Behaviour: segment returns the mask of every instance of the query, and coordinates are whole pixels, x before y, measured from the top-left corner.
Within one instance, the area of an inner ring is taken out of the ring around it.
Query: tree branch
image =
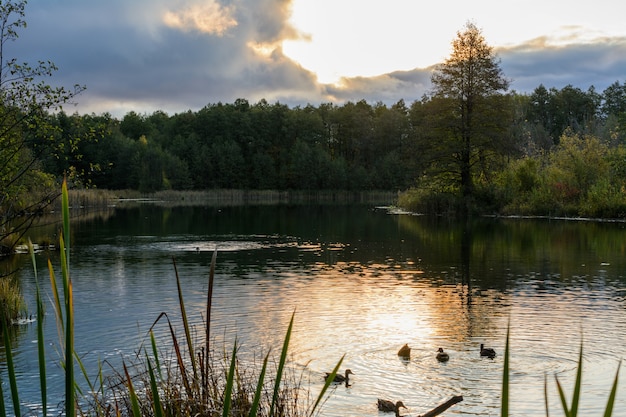
[[[442,413],[452,406],[462,401],[464,397],[460,396],[455,396],[450,399],[449,400],[430,411],[420,416],[421,417],[433,417],[438,415]]]

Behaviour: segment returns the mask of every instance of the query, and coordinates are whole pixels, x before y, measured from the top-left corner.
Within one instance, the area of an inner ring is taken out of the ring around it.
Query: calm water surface
[[[544,379],[547,375],[551,414],[562,415],[554,380],[557,375],[570,397],[574,381],[581,339],[584,345],[582,415],[602,415],[619,362],[626,356],[626,232],[623,224],[541,220],[485,219],[463,225],[361,206],[292,206],[164,208],[148,205],[118,209],[107,217],[73,224],[71,264],[76,306],[76,349],[93,374],[99,359],[117,365],[146,341],[145,334],[161,312],[166,312],[181,332],[173,259],[181,279],[188,315],[200,326],[205,309],[208,271],[213,251],[218,248],[212,331],[218,345],[232,346],[235,336],[251,356],[269,348],[279,351],[292,313],[296,315],[290,350],[293,362],[315,395],[323,384],[322,376],[345,354],[343,369],[350,368],[354,373],[351,387],[337,386],[321,412],[323,416],[378,416],[376,398],[401,399],[408,406],[407,415],[418,416],[457,394],[465,398],[445,414],[495,416],[500,414],[500,393],[507,322],[511,324],[511,416],[545,416]],[[39,397],[36,355],[36,326],[22,325],[15,340],[15,358],[25,409],[34,409]],[[50,304],[45,325],[50,363],[57,359],[58,338]],[[33,271],[24,267],[20,281],[31,311],[35,311]],[[63,386],[59,366],[49,365],[49,383],[61,402]],[[620,382],[614,416],[626,417],[626,382]],[[45,293],[50,295],[46,266],[47,252],[36,256]],[[414,349],[410,361],[401,361],[395,353],[406,342]],[[492,360],[478,356],[481,342],[500,353]],[[442,364],[434,358],[439,346],[450,354],[450,361]],[[165,323],[157,325],[158,337],[167,342]],[[2,349],[2,377],[6,381]],[[57,271],[59,261],[51,255]]]

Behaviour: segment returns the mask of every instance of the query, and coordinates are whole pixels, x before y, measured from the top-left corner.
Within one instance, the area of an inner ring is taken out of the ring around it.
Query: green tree
[[[45,78],[52,76],[57,68],[51,61],[40,61],[34,66],[10,58],[9,45],[18,39],[18,31],[26,27],[25,14],[26,1],[0,1],[0,231],[0,241],[3,247],[9,246],[26,232],[35,216],[44,209],[56,195],[58,188],[53,186],[53,178],[43,172],[40,168],[40,160],[45,152],[56,152],[53,129],[48,116],[49,111],[59,110],[85,88],[77,85],[71,91],[61,87],[52,87],[45,82]]]
[[[474,194],[473,167],[494,151],[498,151],[506,129],[508,117],[507,108],[499,96],[508,89],[509,82],[504,76],[492,47],[487,44],[480,29],[468,22],[463,32],[457,32],[457,37],[452,43],[453,51],[450,57],[437,67],[431,78],[434,87],[433,96],[439,102],[436,126],[440,133],[439,140],[443,141],[449,154],[452,172],[457,179],[463,198],[463,205],[466,209]]]

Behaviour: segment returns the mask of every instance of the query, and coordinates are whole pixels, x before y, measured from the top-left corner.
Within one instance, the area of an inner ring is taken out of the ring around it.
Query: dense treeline
[[[383,189],[403,190],[412,186],[427,168],[438,139],[432,123],[441,106],[435,98],[425,98],[408,106],[402,100],[391,106],[363,101],[291,108],[279,103],[270,104],[263,100],[253,105],[241,98],[230,104],[211,104],[196,112],[191,111],[170,116],[160,111],[147,115],[129,112],[120,121],[108,115],[68,115],[63,112],[50,116],[50,123],[57,127],[54,142],[64,144],[62,153],[57,152],[42,160],[44,170],[59,177],[69,172],[86,185],[111,189],[139,189],[145,193],[165,189],[196,190],[217,188],[268,189],[349,189],[360,190]],[[570,86],[559,89],[540,86],[530,95],[511,93],[497,104],[509,107],[510,119],[500,154],[510,158],[536,157],[552,150],[560,141],[561,134],[592,136],[613,149],[623,143],[626,124],[626,85],[617,82],[600,94],[591,88],[586,91]],[[488,170],[497,167],[485,167],[479,175],[489,175]],[[49,139],[37,146],[45,146]]]
[[[242,98],[231,104],[212,104],[198,111],[169,116],[159,111],[150,115],[126,114],[120,122],[108,115],[67,115],[62,113],[52,116],[52,122],[59,127],[56,140],[66,143],[67,154],[44,159],[44,170],[59,175],[71,171],[91,186],[114,189],[129,188],[149,192],[165,189],[189,189],[196,190],[217,188],[268,189],[402,189],[411,184],[416,172],[414,142],[411,137],[410,110],[402,101],[389,108],[382,104],[370,105],[364,101],[337,106],[332,104],[291,108],[278,103],[270,105],[265,100],[252,105]]]

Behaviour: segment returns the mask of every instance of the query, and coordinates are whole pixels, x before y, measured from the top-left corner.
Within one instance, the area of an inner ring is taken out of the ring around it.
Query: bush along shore
[[[294,311],[288,326],[278,360],[271,360],[269,351],[262,359],[262,363],[247,365],[240,358],[240,347],[235,339],[231,350],[226,348],[216,349],[211,342],[211,303],[217,252],[213,253],[208,280],[208,289],[203,330],[197,333],[190,325],[175,261],[174,266],[178,291],[182,336],[176,330],[176,325],[165,312],[156,318],[146,337],[146,341],[131,360],[124,360],[120,368],[107,376],[100,365],[97,377],[90,379],[80,358],[74,350],[74,322],[73,293],[70,269],[70,228],[68,191],[64,182],[62,192],[62,210],[63,224],[59,242],[61,254],[59,277],[49,261],[48,265],[53,293],[54,313],[60,336],[61,365],[65,373],[65,400],[60,414],[73,417],[78,415],[93,416],[262,416],[309,417],[320,414],[329,388],[342,364],[343,356],[339,360],[316,397],[303,384],[303,378],[288,362],[288,349],[295,316]],[[4,417],[10,412],[19,417],[23,411],[17,380],[18,371],[13,360],[9,326],[2,326],[8,381],[0,381],[0,417]],[[46,416],[51,410],[48,403],[46,371],[47,356],[43,330],[44,304],[39,288],[34,250],[30,244],[30,252],[36,279],[36,317],[41,403],[40,409],[24,411]],[[576,380],[569,404],[560,380],[555,376],[564,416],[577,417],[582,383],[583,348],[581,343]],[[501,396],[501,417],[509,416],[509,360],[510,354],[509,333],[507,329]],[[421,417],[434,417],[463,400],[462,396],[456,396],[425,413]],[[604,416],[612,416],[617,390],[620,362],[608,398]],[[156,326],[166,326],[169,341],[165,346],[156,340],[154,330]],[[546,415],[549,415],[546,377]],[[5,397],[4,388],[8,382],[9,390]],[[86,382],[88,390],[78,389]],[[199,342],[193,335],[200,335]]]

